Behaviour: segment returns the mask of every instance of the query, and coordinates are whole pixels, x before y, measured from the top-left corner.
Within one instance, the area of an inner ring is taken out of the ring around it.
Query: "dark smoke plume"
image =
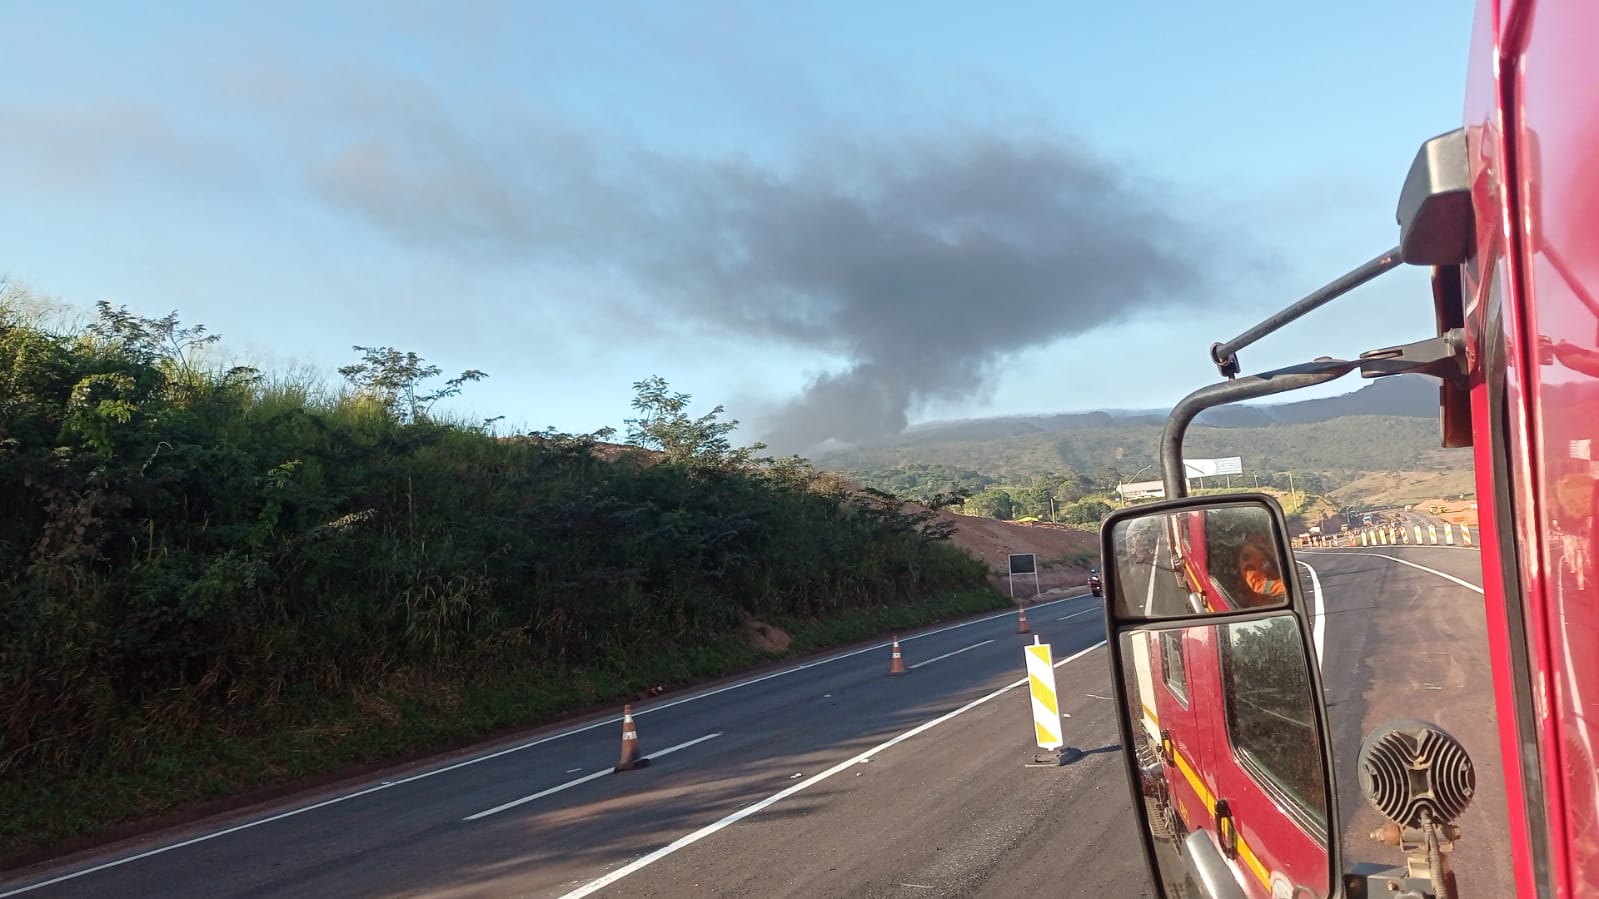
[[[802,394],[771,412],[765,437],[778,451],[803,450],[827,440],[856,442],[899,432],[918,402],[975,397],[995,364],[1012,352],[1206,297],[1212,242],[1163,206],[1167,202],[1126,172],[1067,141],[950,133],[868,145],[846,140],[815,147],[800,165],[780,169],[750,162],[673,157],[546,126],[503,127],[488,140],[469,137],[426,96],[394,99],[393,109],[312,165],[312,184],[327,202],[401,241],[497,262],[589,270],[630,284],[651,305],[647,312],[730,333],[806,347],[849,360],[847,369],[816,378]]]

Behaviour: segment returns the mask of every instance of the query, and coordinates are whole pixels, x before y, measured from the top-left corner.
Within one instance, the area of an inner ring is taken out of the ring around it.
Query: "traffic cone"
[[[618,772],[631,770],[649,765],[649,759],[640,755],[638,735],[629,704],[624,706],[624,711],[621,755],[620,760],[613,770]]]
[[[1030,629],[1024,607],[1019,607],[1018,610],[1019,615],[1017,633],[1022,634],[1030,633]]]
[[[897,634],[893,638],[891,653],[891,662],[890,675],[901,675],[906,673]]]

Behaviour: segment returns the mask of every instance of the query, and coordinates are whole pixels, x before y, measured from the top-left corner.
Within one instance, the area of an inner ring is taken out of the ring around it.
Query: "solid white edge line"
[[[937,662],[979,647],[996,642],[992,639],[975,644],[908,666],[908,669],[914,669]]]
[[[1325,618],[1326,614],[1323,591],[1316,568],[1301,560],[1296,560],[1299,564],[1304,566],[1311,576],[1314,607],[1313,639],[1319,668],[1324,668],[1324,646]]]
[[[489,816],[568,789],[613,773],[615,769],[604,769],[585,776],[465,817],[462,821],[475,821]],[[653,760],[720,736],[720,733],[713,733],[660,750],[642,758]]]
[[[1480,594],[1484,594],[1483,588],[1462,579],[1435,569],[1386,554],[1366,552],[1342,552],[1335,555],[1355,555],[1376,557],[1385,559],[1436,575]],[[1319,555],[1332,555],[1335,553],[1309,553]]]
[[[168,852],[173,851],[368,795],[372,793],[454,771],[621,721],[621,716],[614,716],[445,766],[326,799],[309,805],[292,808],[279,813],[75,871],[46,880],[0,893],[0,899],[5,899]],[[711,690],[635,711],[634,718],[676,706],[886,647],[890,645],[889,641],[813,661]],[[902,643],[1010,616],[1016,613],[1007,611],[904,637]],[[1085,593],[1036,604],[1036,609],[1092,595]]]
[[[736,811],[579,888],[562,895],[559,899],[581,899],[651,864],[703,839],[788,797],[798,793],[906,740],[918,735],[1029,682],[1028,678],[1022,678],[941,716],[926,722],[831,767],[816,776],[795,784],[764,799]],[[1101,641],[1056,663],[1053,667],[1057,668],[1105,645],[1105,641]]]
[[[1158,575],[1158,566],[1160,551],[1164,543],[1164,538],[1157,543],[1156,550],[1151,561],[1151,573],[1144,611],[1146,617],[1153,617],[1152,611],[1156,579]]]

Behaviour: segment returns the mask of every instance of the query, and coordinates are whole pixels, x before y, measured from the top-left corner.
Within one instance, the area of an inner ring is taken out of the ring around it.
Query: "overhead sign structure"
[[[1009,554],[1009,575],[1008,580],[1012,600],[1016,598],[1014,582],[1016,576],[1032,574],[1035,584],[1035,596],[1042,592],[1036,562],[1036,554],[1031,553]]]
[[[1242,474],[1241,457],[1228,457],[1216,459],[1184,459],[1187,478],[1207,477]]]

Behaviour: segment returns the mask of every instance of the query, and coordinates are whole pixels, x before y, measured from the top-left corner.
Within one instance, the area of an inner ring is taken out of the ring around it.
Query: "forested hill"
[[[1102,486],[1111,485],[1157,463],[1160,425],[1115,423],[1071,430],[935,442],[924,440],[861,448],[818,456],[817,465],[858,474],[883,473],[926,465],[942,471],[952,485],[978,489],[997,481],[1018,481],[1041,475],[1076,473]],[[1260,474],[1263,483],[1291,473],[1318,476],[1327,490],[1373,471],[1455,470],[1470,467],[1470,451],[1440,449],[1437,418],[1353,415],[1310,423],[1228,428],[1196,425],[1190,429],[1185,446],[1188,457],[1241,456],[1247,479]],[[1155,467],[1141,473],[1140,478],[1158,478]],[[880,478],[866,477],[867,482],[881,486]]]

